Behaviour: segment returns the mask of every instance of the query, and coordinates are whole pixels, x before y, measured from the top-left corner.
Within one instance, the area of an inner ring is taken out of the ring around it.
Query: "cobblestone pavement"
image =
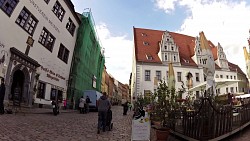
[[[44,109],[34,108],[27,110],[23,113],[12,114],[8,114],[0,115],[0,140],[3,141],[131,141],[131,122],[132,112],[130,112],[125,116],[122,115],[122,106],[112,106],[113,114],[113,120],[114,126],[112,131],[101,132],[100,134],[97,134],[97,112],[91,112],[87,114],[79,114],[79,112],[71,110],[61,110],[62,112],[57,116],[52,115],[52,109]]]
[[[25,112],[14,114],[8,114],[0,115],[0,141],[131,141],[131,123],[133,111],[129,111],[127,116],[122,115],[122,106],[112,106],[113,115],[113,120],[114,126],[112,131],[101,132],[100,134],[97,134],[97,112],[91,112],[87,114],[81,114],[77,111],[71,110],[61,110],[61,113],[57,116],[52,115],[52,109],[38,108],[27,109],[23,110]],[[246,141],[250,140],[250,127],[248,127],[240,132],[222,141]],[[182,141],[182,139],[172,136],[167,141]],[[151,141],[155,141],[155,131],[151,129]]]

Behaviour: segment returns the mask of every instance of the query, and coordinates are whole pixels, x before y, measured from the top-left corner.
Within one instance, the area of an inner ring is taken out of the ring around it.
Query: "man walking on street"
[[[106,122],[107,112],[110,107],[111,109],[111,104],[107,97],[107,96],[106,92],[103,92],[103,95],[99,98],[97,102],[98,110],[98,130],[97,132],[99,135],[101,126],[103,131],[104,133],[105,131],[106,126]]]
[[[4,78],[1,79],[0,93],[0,114],[4,114],[4,103],[3,103],[5,95],[5,89]]]
[[[90,112],[89,111],[89,103],[91,103],[89,96],[87,96],[86,99],[86,113]]]

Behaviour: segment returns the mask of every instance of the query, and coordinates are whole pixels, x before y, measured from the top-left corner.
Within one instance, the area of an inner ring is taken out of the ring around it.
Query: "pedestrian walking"
[[[111,109],[111,104],[109,100],[108,99],[106,92],[103,92],[103,95],[99,98],[97,102],[98,112],[98,129],[97,133],[99,134],[100,132],[101,127],[104,133],[105,132],[106,124],[107,112],[110,107]]]
[[[0,92],[0,114],[4,114],[4,102],[3,104],[5,95],[5,89],[4,78],[1,79]]]
[[[82,95],[79,101],[80,114],[83,114],[84,112],[84,108],[85,100]]]
[[[131,112],[132,108],[132,103],[127,103],[130,105],[128,105]]]
[[[67,108],[67,100],[65,98],[63,101],[64,110],[68,109]]]
[[[126,101],[123,105],[123,115],[127,115],[128,108],[129,106],[128,105],[128,101]]]
[[[90,112],[89,111],[89,105],[91,102],[89,96],[87,96],[86,99],[86,113]]]

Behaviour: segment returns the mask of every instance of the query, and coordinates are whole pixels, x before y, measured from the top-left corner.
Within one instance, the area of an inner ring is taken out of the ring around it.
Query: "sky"
[[[133,27],[138,28],[142,28],[175,32],[195,37],[199,35],[199,32],[203,31],[207,39],[217,46],[219,42],[223,48],[229,62],[236,64],[246,73],[246,69],[244,57],[243,47],[246,46],[248,51],[248,43],[250,24],[250,0],[71,0],[75,6],[76,12],[81,13],[91,11],[93,18],[95,22],[95,26],[103,48],[105,49],[105,63],[108,73],[121,83],[128,84],[129,82],[130,74],[132,71],[132,59],[134,43],[133,34]]]

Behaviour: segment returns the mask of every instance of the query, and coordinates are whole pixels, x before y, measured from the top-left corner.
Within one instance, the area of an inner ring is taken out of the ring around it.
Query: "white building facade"
[[[202,60],[199,37],[192,37],[185,35],[180,34],[167,31],[161,31],[148,29],[134,28],[134,43],[135,45],[133,55],[132,75],[131,80],[131,99],[135,101],[138,96],[146,96],[151,94],[155,92],[157,85],[155,82],[168,79],[168,63],[172,62],[174,68],[176,87],[176,91],[183,88],[183,87],[187,90],[207,80],[206,79],[203,73]],[[227,61],[226,56],[221,45],[215,46],[209,41],[209,44],[213,53],[215,60],[216,67],[215,75],[215,79],[232,80],[239,80],[239,82],[220,88],[216,90],[217,94],[236,93],[248,93],[248,81],[246,76],[237,65],[231,63]],[[188,72],[192,74],[192,79],[191,77],[192,85],[190,86],[188,85],[188,81],[187,76]],[[193,91],[193,97],[199,97],[202,95],[202,91]],[[186,92],[181,98],[186,98],[187,94]]]
[[[75,45],[78,26],[79,28],[80,21],[75,12],[74,7],[71,1],[65,0],[60,1],[56,0],[4,0],[0,2],[0,14],[1,20],[0,29],[1,33],[0,38],[0,56],[1,60],[0,65],[0,76],[5,78],[6,89],[5,100],[11,101],[17,97],[19,98],[20,103],[30,106],[34,103],[45,104],[50,104],[50,100],[56,100],[54,99],[62,100],[66,97],[67,85],[73,52]],[[18,93],[17,89],[21,90]]]

